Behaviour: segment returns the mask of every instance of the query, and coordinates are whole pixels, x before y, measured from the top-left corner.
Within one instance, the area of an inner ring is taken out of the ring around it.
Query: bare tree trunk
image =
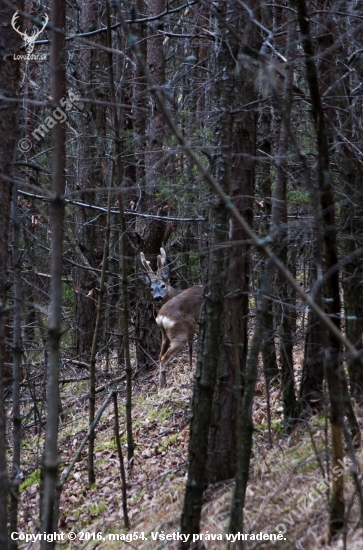
[[[139,67],[137,72],[138,84],[133,91],[135,108],[148,106],[150,112],[140,111],[137,117],[135,129],[137,133],[137,160],[139,168],[137,174],[145,177],[137,182],[140,186],[140,196],[138,202],[139,209],[144,212],[155,210],[154,199],[158,181],[161,176],[160,166],[162,165],[164,136],[164,125],[163,116],[150,93],[146,95],[145,78],[143,67],[145,63],[156,87],[161,93],[165,84],[165,60],[163,40],[163,35],[157,32],[163,28],[162,20],[156,20],[148,23],[148,37],[146,49],[142,41],[138,46]],[[149,289],[139,283],[136,288],[136,301],[135,330],[137,363],[139,368],[150,363],[158,356],[160,337],[160,332],[155,322],[154,308],[151,303]],[[135,230],[140,249],[147,257],[151,258],[151,268],[156,268],[156,258],[160,251],[160,247],[164,246],[165,222],[153,219],[147,220],[137,218]],[[156,16],[165,10],[165,0],[150,0],[148,17]],[[138,0],[138,10],[143,8],[143,0]],[[136,264],[139,262],[139,254],[137,254]],[[145,145],[145,151],[140,150]],[[146,130],[146,136],[142,135]],[[140,95],[143,90],[144,96]]]
[[[65,124],[56,124],[52,130],[53,147],[52,170],[51,228],[51,300],[48,336],[49,343],[47,383],[47,416],[42,474],[43,484],[41,525],[43,531],[49,533],[57,531],[59,509],[55,509],[56,488],[58,480],[58,448],[59,384],[59,370],[61,327],[62,270],[64,202],[66,152],[65,147]],[[65,55],[65,34],[59,33],[53,30],[51,45],[51,93],[55,107],[60,106],[60,100],[65,96],[66,88]],[[66,0],[52,0],[51,19],[54,29],[61,29],[65,33],[66,23]],[[49,542],[41,540],[41,549],[46,550],[55,546],[55,542]]]
[[[104,175],[105,140],[100,139],[100,135],[106,135],[106,106],[95,103],[90,105],[86,103],[85,112],[80,120],[80,135],[77,141],[78,151],[79,175],[77,185],[82,191],[80,197],[83,202],[93,205],[99,200],[93,189],[100,188],[104,185]],[[75,267],[74,274],[76,292],[75,297],[75,347],[80,360],[88,361],[90,356],[96,318],[96,301],[93,297],[95,289],[98,284],[98,278],[92,270]],[[100,268],[103,252],[103,242],[102,233],[104,225],[104,217],[94,221],[94,209],[82,208],[76,210],[76,217],[77,229],[76,236],[78,256],[84,256],[82,262],[77,258],[78,265],[84,263],[93,268]],[[99,49],[86,47],[79,51],[82,64],[79,74],[80,87],[85,98],[108,102],[109,97],[107,80],[100,77],[102,69],[107,64],[107,54]],[[86,32],[97,27],[104,11],[103,5],[97,0],[81,0],[80,5],[80,25],[82,32]],[[105,45],[106,38],[103,33],[92,39]]]
[[[124,351],[126,378],[126,422],[128,453],[128,459],[130,466],[134,453],[134,445],[132,427],[132,371],[130,353],[129,328],[129,297],[128,282],[127,263],[126,259],[127,253],[127,246],[126,223],[124,205],[124,196],[123,192],[124,188],[122,184],[123,178],[123,174],[120,127],[118,114],[116,106],[116,93],[113,74],[113,57],[110,51],[109,58],[110,88],[112,104],[114,104],[113,111],[115,142],[115,153],[116,163],[115,167],[116,177],[116,187],[122,190],[118,195],[120,229],[121,233],[120,244],[120,253],[119,262],[122,279],[121,287],[122,289],[122,312],[119,325],[121,330],[124,347]],[[111,36],[111,32],[110,7],[109,0],[107,0],[108,38],[109,47],[112,47]]]
[[[261,279],[261,286],[258,299],[259,301],[255,322],[255,326],[247,361],[243,397],[238,398],[238,406],[237,427],[238,431],[237,440],[237,470],[233,497],[232,502],[229,529],[229,533],[234,533],[243,532],[243,518],[246,490],[248,481],[253,440],[253,430],[252,409],[258,373],[258,366],[259,354],[264,334],[263,329],[265,316],[268,308],[271,271],[271,260],[266,261],[265,271]],[[241,542],[237,542],[237,548],[243,547]]]
[[[334,198],[331,183],[331,175],[329,167],[329,152],[324,110],[321,99],[312,43],[310,33],[310,24],[305,0],[296,0],[291,4],[297,11],[305,58],[307,78],[312,104],[312,111],[316,127],[318,156],[318,177],[324,232],[325,256],[325,265],[327,272],[338,263],[336,238]],[[343,428],[343,417],[340,387],[339,369],[341,360],[340,355],[340,341],[329,331],[327,339],[328,347],[326,353],[326,373],[329,390],[330,402],[330,419],[332,435],[333,461],[332,468],[340,466],[338,460],[342,462],[343,454],[342,434]],[[344,480],[343,476],[332,477],[332,485],[329,534],[333,536],[344,527]],[[326,282],[325,287],[327,302],[327,311],[337,328],[340,329],[340,312],[339,271],[337,268]]]
[[[107,265],[107,260],[109,252],[110,220],[111,198],[111,192],[109,191],[107,210],[107,215],[104,239],[104,245],[102,265],[100,287],[98,290],[97,311],[91,351],[90,364],[90,383],[89,400],[90,404],[89,415],[89,427],[91,428],[95,418],[95,412],[96,396],[95,392],[96,388],[96,358],[98,339],[104,308],[103,298],[105,288]],[[88,476],[89,486],[91,486],[95,483],[94,460],[94,448],[95,436],[94,431],[90,434],[89,440],[88,453]]]
[[[192,416],[190,431],[188,476],[186,486],[181,523],[181,531],[185,534],[194,534],[199,532],[199,526],[205,480],[208,444],[208,438],[214,390],[219,359],[218,349],[221,344],[221,328],[224,294],[224,277],[223,272],[224,256],[223,245],[227,228],[227,217],[225,207],[220,204],[215,210],[212,225],[212,235],[209,259],[208,280],[206,291],[207,298],[204,302],[200,329],[196,376],[193,393]],[[187,549],[190,543],[184,542],[181,547]]]
[[[351,90],[361,83],[363,72],[363,63],[361,55],[355,55],[355,44],[347,40],[343,55],[352,60],[349,83],[345,80],[337,87],[333,88],[342,116],[335,123],[344,135],[340,139],[341,155],[340,168],[343,179],[342,218],[341,241],[343,253],[351,260],[344,263],[342,270],[342,281],[345,318],[345,327],[347,338],[359,349],[363,348],[362,340],[363,328],[363,288],[362,284],[363,260],[356,257],[357,250],[362,246],[363,236],[363,196],[361,170],[345,140],[351,143],[361,144],[361,105],[351,93]],[[363,371],[361,361],[350,357],[347,362],[350,386],[350,394],[358,403],[363,404]],[[347,27],[354,22],[357,7],[352,2],[349,7],[351,14],[347,21]],[[340,63],[340,73],[345,72],[345,67]],[[361,2],[358,9],[362,12]]]
[[[362,222],[363,200],[361,181],[361,175],[351,161],[346,159],[342,162],[345,172],[345,177],[347,181],[346,189],[347,199],[343,202],[342,215],[344,219],[343,236],[343,253],[352,259],[345,264],[342,270],[342,282],[344,301],[346,337],[359,349],[363,348],[362,342],[363,326],[363,312],[362,265],[362,260],[357,260],[354,253],[362,242],[363,226]],[[347,362],[350,386],[350,394],[359,403],[363,403],[363,371],[360,359],[350,358]]]
[[[16,141],[19,137],[16,122],[16,114],[17,108],[16,103],[7,103],[0,100],[0,126],[2,137],[0,148],[0,285],[0,547],[5,550],[8,548],[7,522],[8,518],[7,504],[8,492],[8,478],[6,458],[6,426],[4,402],[5,330],[5,313],[8,285],[7,265],[8,261],[8,244],[12,182],[8,178],[13,175],[14,150],[16,146]],[[15,62],[12,55],[19,51],[21,42],[18,34],[14,32],[10,24],[11,19],[15,11],[23,9],[23,2],[17,2],[12,5],[6,6],[1,2],[0,7],[0,24],[1,28],[0,39],[2,62],[0,74],[0,89],[3,96],[11,98],[18,97],[18,84],[20,77],[20,62]]]
[[[12,208],[13,236],[12,234],[12,257],[14,276],[14,316],[13,339],[13,389],[12,393],[13,409],[13,450],[11,480],[10,505],[9,516],[10,532],[17,532],[18,522],[18,507],[20,475],[21,430],[20,395],[21,357],[22,352],[21,339],[21,262],[19,252],[19,246],[20,228],[18,198],[18,184],[16,180],[13,187]],[[18,546],[18,542],[10,540],[10,550],[15,550]]]
[[[145,110],[145,106],[147,94],[147,84],[141,66],[135,58],[136,65],[133,77],[133,95],[132,99],[133,111],[132,110],[134,148],[136,168],[135,173],[136,185],[144,186],[145,180],[145,176],[146,122],[147,120]],[[138,55],[142,57],[146,61],[146,24],[133,27],[138,40]],[[137,9],[137,18],[144,17],[146,9],[145,0],[136,0],[135,4]],[[136,195],[135,201],[138,202],[141,197]]]
[[[299,400],[303,410],[308,406],[311,410],[319,408],[323,405],[322,399],[324,395],[323,385],[324,373],[324,343],[325,333],[322,329],[321,323],[315,313],[309,308],[305,338],[304,357],[299,395]],[[322,272],[321,241],[318,216],[317,216],[312,230],[313,234],[313,256],[310,261],[311,265],[310,272],[310,288],[313,288]],[[323,308],[322,291],[321,284],[317,290],[312,294],[319,307]]]
[[[215,161],[216,177],[250,226],[253,218],[252,198],[254,190],[256,131],[256,117],[254,111],[240,109],[241,104],[249,104],[257,97],[251,77],[245,79],[241,65],[235,63],[241,54],[239,36],[243,28],[244,40],[249,40],[252,48],[259,33],[253,32],[251,20],[244,9],[238,3],[226,1],[222,6],[219,18],[220,28],[223,37],[217,58],[218,69],[224,75],[216,91],[218,109],[220,113],[217,130],[219,152]],[[208,472],[208,484],[231,477],[235,474],[236,460],[236,425],[237,405],[236,394],[241,388],[236,389],[236,368],[244,373],[247,356],[247,332],[249,273],[250,265],[248,240],[244,230],[230,217],[226,239],[229,243],[226,253],[226,279],[223,322],[223,343],[219,350],[219,365],[210,432]]]
[[[272,204],[272,182],[271,165],[274,143],[274,135],[273,135],[271,107],[269,106],[264,108],[259,116],[258,127],[258,149],[264,153],[258,170],[262,173],[259,179],[259,190],[262,201],[261,212],[260,232],[263,236],[267,236],[270,231],[270,227]],[[277,363],[275,339],[274,314],[274,307],[273,303],[270,299],[264,320],[263,327],[264,334],[261,348],[261,352],[265,378],[266,382],[266,390],[267,399],[269,399],[269,393],[270,381],[273,379],[278,380],[280,374]],[[263,5],[259,8],[260,14],[260,20],[266,28],[272,28],[273,24],[273,9],[268,10],[263,9]],[[262,281],[264,269],[259,280]]]
[[[294,23],[290,21],[287,53],[288,63],[282,97],[276,97],[280,112],[284,111],[281,122],[279,141],[277,149],[276,174],[273,190],[271,224],[271,234],[275,236],[278,257],[284,265],[287,265],[288,257],[288,239],[287,196],[286,192],[287,186],[287,174],[286,169],[289,146],[289,129],[286,121],[289,121],[291,110],[295,52],[296,44],[295,38]],[[282,384],[284,415],[285,422],[290,428],[297,419],[297,406],[295,392],[293,365],[293,340],[291,316],[292,316],[291,297],[292,290],[285,282],[281,274],[277,275],[277,285],[280,290],[279,295],[281,320],[280,333],[281,379]]]
[[[114,424],[115,436],[117,447],[120,465],[120,474],[122,486],[122,505],[124,521],[125,529],[129,530],[130,526],[130,522],[128,517],[127,504],[127,492],[126,479],[122,449],[120,441],[119,428],[118,406],[117,401],[117,393],[115,390],[113,393],[114,410],[115,414],[115,422]]]
[[[147,135],[147,152],[145,157],[146,181],[145,192],[148,197],[153,197],[156,187],[159,174],[157,166],[163,155],[164,132],[163,131],[164,123],[162,114],[154,103],[154,99],[151,96],[148,100],[152,102],[152,113],[148,120]],[[158,34],[158,30],[163,30],[163,21],[160,19],[148,23],[149,31],[149,35],[147,43],[147,48],[146,61],[150,74],[154,81],[154,85],[158,87],[161,93],[165,82],[165,59],[163,42],[164,38],[162,34]],[[166,0],[149,0],[149,17],[156,16],[165,10]]]

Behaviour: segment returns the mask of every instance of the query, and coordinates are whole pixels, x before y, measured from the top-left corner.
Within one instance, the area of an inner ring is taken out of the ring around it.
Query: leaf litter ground
[[[279,523],[286,526],[286,540],[274,543],[251,541],[244,544],[246,549],[313,549],[344,548],[343,537],[327,545],[328,491],[315,494],[314,502],[308,496],[321,481],[326,473],[330,448],[324,417],[317,415],[298,425],[291,435],[284,435],[280,389],[276,387],[270,389],[273,447],[269,446],[265,387],[261,371],[257,388],[253,411],[255,430],[253,456],[245,510],[245,533],[275,533]],[[193,379],[185,355],[176,358],[168,374],[168,386],[162,390],[157,390],[157,372],[151,371],[140,373],[133,381],[133,418],[135,449],[133,465],[127,472],[128,509],[131,527],[128,533],[142,532],[148,540],[118,541],[77,541],[60,543],[57,548],[71,549],[104,550],[137,548],[141,550],[178,549],[178,541],[153,541],[151,532],[175,533],[179,530],[187,468],[189,425]],[[60,508],[60,531],[101,533],[106,540],[109,533],[124,534],[118,454],[113,431],[114,412],[111,403],[105,411],[97,428],[95,462],[96,484],[88,489],[87,464],[87,446],[83,452],[62,492]],[[62,393],[63,411],[59,435],[61,474],[70,463],[87,431],[87,382],[81,382],[76,386],[66,385]],[[22,490],[19,505],[19,531],[36,534],[39,506],[39,477],[40,451],[44,436],[36,434],[31,426],[24,431],[22,459],[24,465]],[[200,532],[226,535],[228,531],[228,522],[233,486],[233,479],[208,487],[205,493]],[[344,475],[346,503],[348,507],[346,548],[353,550],[363,549],[362,526],[359,522],[359,508],[350,474],[349,461]],[[117,386],[119,390],[120,433],[125,460],[127,456],[124,397],[124,381]],[[110,372],[100,375],[99,385],[105,385],[105,391],[98,394],[97,407],[101,405],[117,374]],[[211,550],[227,548],[227,542],[204,541],[204,549]],[[299,379],[302,353],[296,353],[295,368]],[[40,543],[18,545],[21,550],[27,548],[38,549]],[[361,471],[363,462],[362,450],[358,449],[356,455]],[[356,409],[360,424],[363,420],[363,410]]]

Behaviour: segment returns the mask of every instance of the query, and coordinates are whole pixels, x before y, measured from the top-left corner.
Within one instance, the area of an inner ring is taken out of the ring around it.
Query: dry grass
[[[128,472],[128,507],[132,526],[129,533],[143,532],[148,539],[135,541],[66,543],[58,548],[72,549],[79,548],[110,550],[137,548],[141,550],[178,549],[178,541],[154,541],[150,532],[163,531],[170,534],[179,530],[186,474],[188,435],[188,423],[191,403],[192,379],[185,354],[174,366],[168,377],[168,386],[159,392],[156,387],[156,373],[146,373],[144,380],[135,381],[133,418],[136,449],[133,469]],[[323,478],[322,468],[326,468],[326,454],[330,450],[326,447],[324,420],[321,416],[310,419],[308,428],[301,423],[288,438],[282,432],[282,411],[279,390],[274,388],[270,391],[273,414],[273,448],[268,447],[266,419],[267,415],[263,383],[261,377],[254,406],[255,442],[245,509],[245,533],[276,533],[277,524],[286,524],[286,540],[275,543],[250,541],[245,544],[245,549],[312,549],[343,548],[343,540],[337,540],[329,547],[327,541],[328,497],[326,492],[318,495],[305,512],[298,509],[304,495],[308,495]],[[98,428],[96,443],[96,487],[87,490],[86,452],[83,454],[63,492],[61,504],[61,524],[63,532],[76,531],[101,532],[106,539],[109,533],[124,534],[121,506],[120,480],[117,455],[113,432],[113,412],[110,406],[105,413]],[[202,514],[201,533],[227,534],[233,479],[207,489]],[[70,462],[87,428],[86,404],[81,402],[66,411],[66,420],[60,431],[62,470]],[[39,503],[37,482],[22,491],[21,504],[20,530],[29,533],[34,532]],[[358,530],[359,508],[356,497],[350,508],[348,520],[347,546],[349,550],[363,549],[362,527]],[[354,491],[348,468],[344,475],[346,503],[350,504]],[[205,541],[205,549],[212,550],[227,548],[226,541]],[[24,454],[29,473],[36,461],[31,451],[32,441]],[[357,450],[357,458],[361,471],[363,463],[362,450]],[[311,438],[313,436],[318,454],[317,459]],[[125,437],[123,428],[123,449],[126,454]],[[38,443],[37,436],[33,436],[33,446]],[[356,411],[362,423],[362,411]],[[68,396],[74,400],[74,391]],[[123,418],[124,411],[122,406],[120,413]],[[35,543],[31,548],[39,548]]]

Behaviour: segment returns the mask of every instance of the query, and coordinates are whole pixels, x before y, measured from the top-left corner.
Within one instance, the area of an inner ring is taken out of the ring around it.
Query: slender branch
[[[163,12],[154,16],[138,19],[128,19],[123,22],[116,23],[109,28],[112,30],[114,30],[122,26],[124,23],[128,25],[137,24],[143,24],[161,19],[168,15],[173,15],[171,14],[177,13],[189,7],[199,3],[199,0],[192,0],[185,4],[171,10],[168,8]],[[66,41],[69,41],[86,37],[94,36],[108,31],[107,27],[104,28],[93,31],[73,35],[66,37]],[[20,14],[35,22],[37,21],[36,19],[29,16],[29,15],[19,11]],[[50,42],[48,40],[35,41],[35,45],[42,44],[46,44]]]
[[[96,357],[98,341],[98,336],[104,309],[103,298],[106,280],[106,274],[107,260],[109,252],[110,222],[111,192],[109,193],[108,200],[108,209],[106,223],[101,275],[100,286],[98,293],[97,312],[91,350],[90,365],[90,394],[89,399],[90,403],[89,420],[90,427],[93,424],[95,415],[96,373]],[[89,438],[88,465],[88,477],[90,486],[95,482],[94,463],[94,445],[95,437],[93,432]],[[113,170],[112,168],[111,181],[113,177]]]
[[[126,480],[124,464],[119,432],[119,419],[117,401],[117,392],[114,391],[113,394],[114,407],[115,417],[114,428],[117,447],[120,465],[120,472],[122,484],[122,506],[124,519],[125,529],[129,529],[130,525],[127,509],[127,501]]]
[[[206,221],[206,217],[188,218],[184,218],[168,216],[163,216],[148,214],[144,214],[125,209],[124,214],[128,216],[132,216],[153,219],[157,219],[161,221],[195,222]],[[64,204],[71,204],[79,207],[88,208],[107,214],[107,209],[108,208],[80,202],[69,199],[64,199]],[[40,195],[19,190],[19,194],[25,196],[36,199],[41,200],[45,202],[51,202],[51,198]],[[115,215],[119,215],[119,209],[113,209],[111,208],[110,212]],[[124,190],[116,187],[111,189],[113,190],[111,191],[119,193]],[[103,188],[102,191],[106,191]],[[129,188],[126,190],[129,191]]]

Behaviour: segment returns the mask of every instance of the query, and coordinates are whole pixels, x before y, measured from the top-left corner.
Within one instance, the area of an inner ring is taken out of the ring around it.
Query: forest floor
[[[128,532],[124,530],[119,462],[114,432],[114,414],[112,401],[104,412],[96,431],[95,454],[96,484],[89,490],[87,471],[87,445],[76,463],[62,492],[59,532],[78,534],[75,540],[62,542],[56,547],[67,549],[107,550],[136,548],[141,550],[178,549],[180,543],[172,538],[178,537],[186,476],[192,388],[192,377],[185,353],[177,358],[169,370],[167,388],[158,391],[156,371],[145,371],[134,380],[133,395],[133,419],[135,447],[133,466],[127,473],[128,512],[131,526]],[[262,542],[257,539],[246,542],[245,549],[298,549],[302,550],[332,548],[363,549],[362,527],[358,528],[360,511],[350,472],[351,461],[346,459],[339,475],[344,475],[347,518],[346,540],[340,539],[328,546],[327,525],[330,486],[326,480],[330,451],[325,415],[317,415],[298,425],[291,435],[284,434],[280,390],[274,387],[270,390],[272,447],[269,443],[265,389],[261,373],[253,409],[255,432],[254,449],[247,495],[244,522],[244,533],[277,533],[279,529],[285,531],[284,540]],[[87,381],[63,389],[62,400],[64,409],[59,436],[61,475],[70,463],[87,431]],[[39,468],[42,437],[27,429],[22,447],[23,479],[19,508],[19,533],[36,533],[39,507]],[[233,479],[209,487],[205,493],[201,525],[205,549],[210,550],[227,548],[228,521],[233,485]],[[123,453],[127,456],[124,397],[124,381],[119,386],[120,431]],[[108,390],[98,393],[97,409],[102,405]],[[359,448],[355,454],[362,472],[363,450]],[[39,548],[39,543],[21,543],[18,548]],[[297,373],[301,367],[301,358],[298,354],[295,358]],[[363,410],[356,410],[361,426],[363,422]],[[105,383],[110,383],[110,373],[104,373]],[[110,533],[122,540],[110,540]]]

